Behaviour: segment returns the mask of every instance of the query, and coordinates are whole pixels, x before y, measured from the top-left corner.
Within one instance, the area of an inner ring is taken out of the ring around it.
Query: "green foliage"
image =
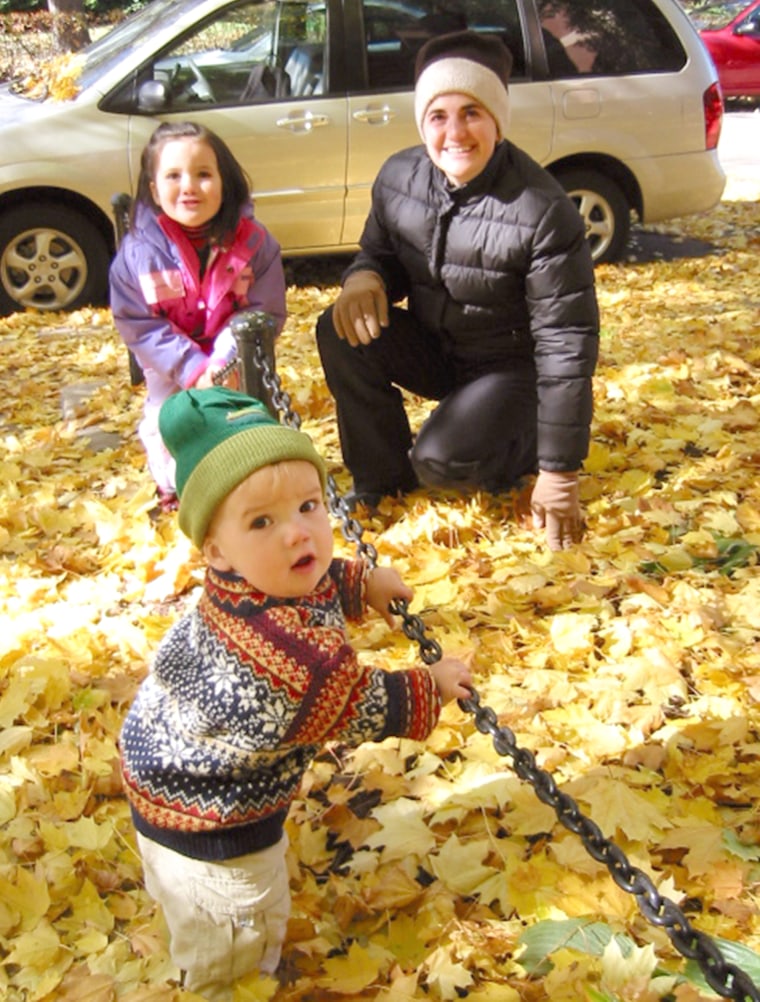
[[[723,841],[728,851],[742,860],[754,862],[760,860],[760,846],[754,845],[748,845],[740,841],[736,834],[730,830],[723,831]]]
[[[521,966],[533,976],[545,974],[551,967],[549,956],[561,949],[570,949],[595,957],[601,957],[613,936],[617,941],[621,954],[625,957],[629,955],[634,945],[633,941],[625,934],[615,934],[608,925],[579,918],[563,920],[547,920],[538,922],[524,931],[520,938],[520,944],[526,948],[518,959]]]
[[[624,933],[614,933],[606,923],[577,918],[565,920],[547,920],[538,922],[524,931],[520,938],[520,944],[526,948],[518,958],[520,964],[532,977],[543,976],[551,969],[550,955],[562,949],[569,949],[594,957],[601,957],[612,938],[616,940],[622,956],[629,957],[635,945],[634,941]],[[715,936],[714,941],[727,964],[732,964],[743,971],[756,983],[760,983],[760,956],[754,951],[740,943]],[[712,997],[712,992],[697,961],[689,959],[683,969],[682,978]],[[590,1002],[612,1002],[609,996],[588,986],[587,992]]]
[[[722,575],[731,576],[737,569],[756,564],[758,547],[743,539],[728,538],[713,532],[717,550],[716,556],[704,557],[694,556],[690,558],[692,568],[707,571],[716,571]],[[673,571],[668,567],[667,562],[653,561],[644,561],[640,566],[641,572],[656,577],[662,577]]]
[[[83,0],[83,7],[86,15],[94,20],[117,13],[128,14],[146,5],[149,0],[132,0],[127,4],[122,0]],[[47,0],[0,0],[0,14],[44,12],[48,10]]]
[[[102,16],[118,13],[122,14],[126,16],[146,6],[149,0],[130,0],[130,2],[124,2],[124,0],[84,0],[84,9],[86,13],[96,19]]]
[[[739,968],[756,984],[760,984],[760,956],[754,951],[740,943],[715,936],[714,941],[726,962]],[[706,995],[720,997],[710,989],[696,960],[689,960],[685,966],[684,977]]]
[[[22,13],[47,10],[47,4],[42,0],[0,0],[0,14],[17,13]]]

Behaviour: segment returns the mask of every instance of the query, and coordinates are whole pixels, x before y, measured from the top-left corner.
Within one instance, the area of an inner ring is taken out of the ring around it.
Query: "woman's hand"
[[[360,344],[368,344],[381,336],[381,328],[388,326],[388,302],[385,287],[381,278],[376,272],[369,270],[360,270],[349,275],[333,307],[332,319],[337,335],[354,347]]]
[[[582,538],[584,525],[579,499],[577,472],[554,472],[540,471],[531,496],[534,529],[545,528],[547,541],[550,549],[555,551],[568,548]]]

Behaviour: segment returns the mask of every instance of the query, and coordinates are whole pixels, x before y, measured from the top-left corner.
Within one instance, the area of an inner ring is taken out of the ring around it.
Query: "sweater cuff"
[[[384,737],[397,736],[421,741],[427,738],[438,722],[442,706],[439,692],[431,671],[427,668],[419,668],[403,671],[392,671],[386,673],[386,683],[389,700],[389,715],[387,729]]]
[[[364,559],[344,560],[336,557],[331,567],[331,572],[338,585],[344,615],[350,620],[359,620],[365,613],[367,608],[366,597],[366,578],[370,567]]]
[[[211,360],[207,356],[202,361],[184,377],[182,385],[184,389],[187,389],[193,387],[204,372],[205,372],[209,365]]]

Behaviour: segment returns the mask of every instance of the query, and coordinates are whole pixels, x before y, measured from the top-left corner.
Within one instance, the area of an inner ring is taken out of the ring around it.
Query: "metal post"
[[[275,370],[274,342],[276,335],[276,326],[274,318],[265,312],[248,310],[239,313],[230,319],[230,326],[236,341],[238,352],[238,365],[241,389],[245,393],[262,401],[273,415],[278,416],[272,400],[273,378]]]
[[[115,245],[117,249],[129,230],[130,216],[132,201],[131,196],[126,193],[119,193],[112,196],[111,201],[114,221]],[[140,365],[132,352],[128,351],[130,382],[131,386],[136,387],[140,385],[146,380]]]

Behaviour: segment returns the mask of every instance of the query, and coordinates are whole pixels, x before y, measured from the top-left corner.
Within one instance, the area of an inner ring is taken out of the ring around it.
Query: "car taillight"
[[[703,94],[703,99],[706,147],[708,150],[717,148],[721,130],[724,109],[721,91],[718,82],[711,85]]]

